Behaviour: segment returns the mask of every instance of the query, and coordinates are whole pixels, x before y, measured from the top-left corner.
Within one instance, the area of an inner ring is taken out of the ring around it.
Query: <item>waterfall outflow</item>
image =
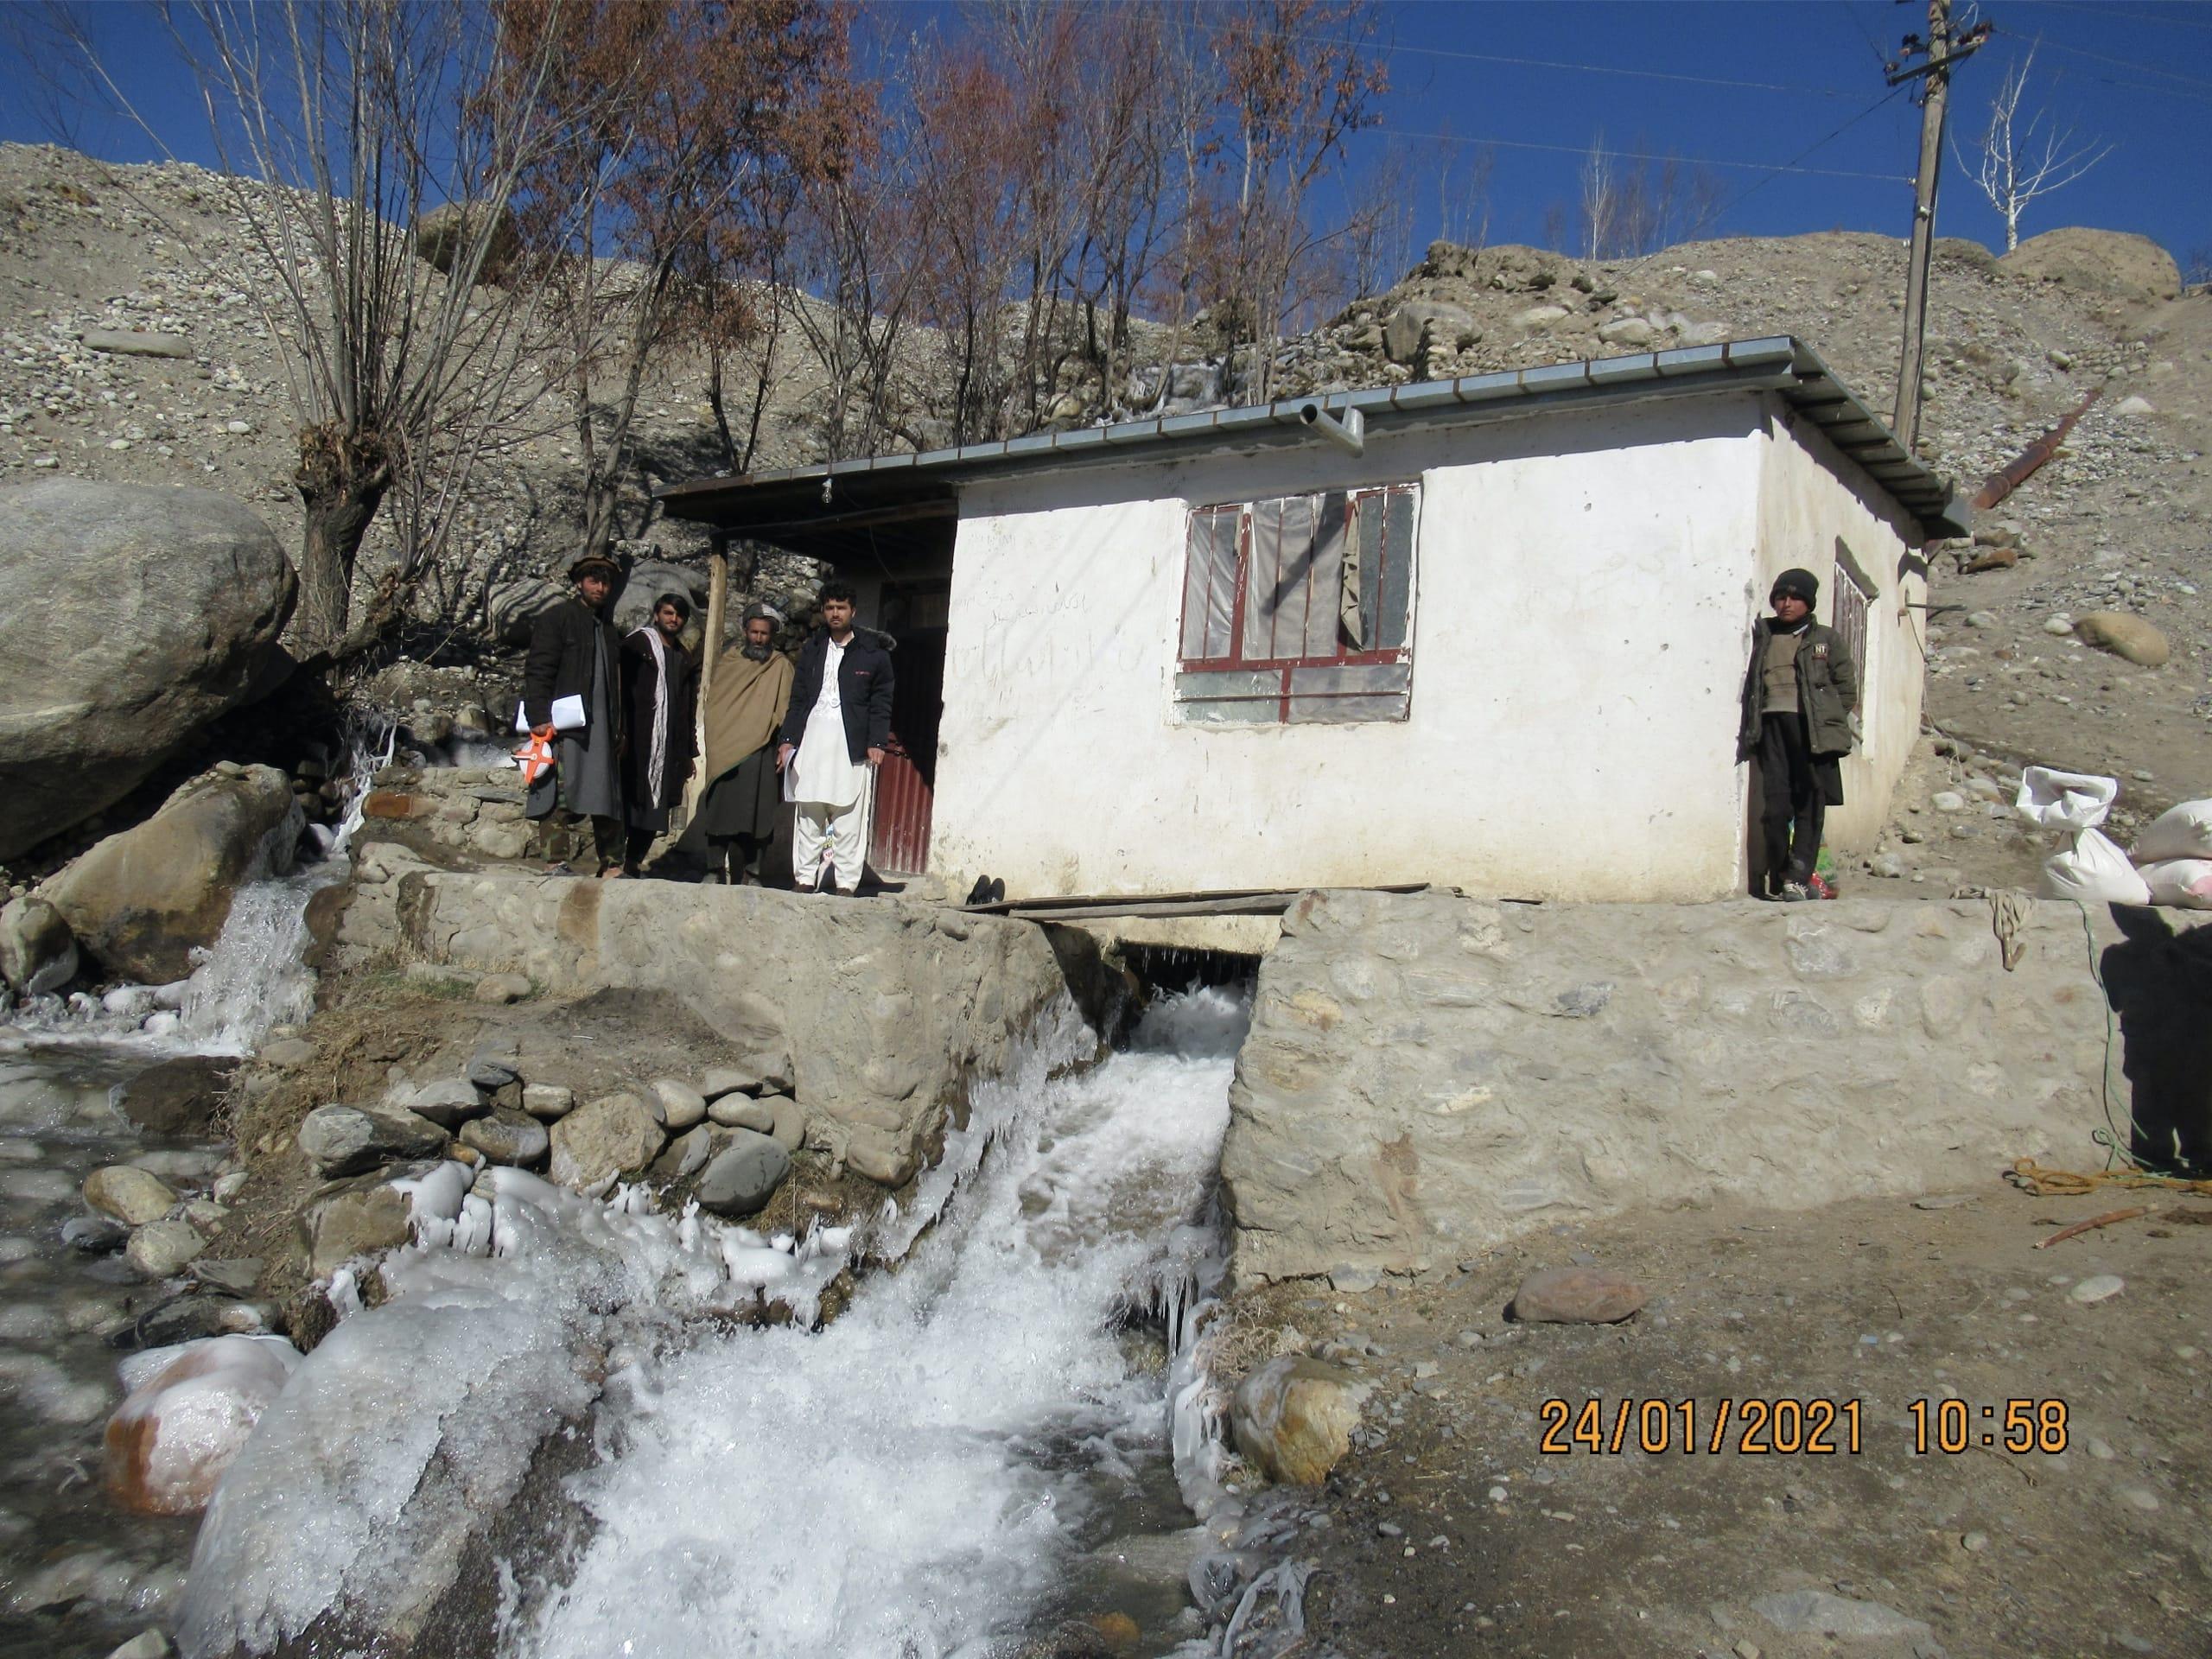
[[[372,1627],[416,1595],[427,1553],[448,1560],[455,1509],[500,1510],[513,1502],[537,1440],[578,1409],[576,1378],[606,1376],[589,1426],[599,1460],[563,1486],[588,1519],[579,1544],[555,1516],[502,1562],[501,1652],[512,1659],[656,1653],[931,1659],[1015,1632],[1053,1590],[1087,1523],[1166,1459],[1171,1435],[1161,1376],[1134,1367],[1116,1334],[1122,1316],[1168,1294],[1186,1332],[1211,1237],[1204,1229],[1245,1009],[1235,993],[1206,989],[1166,1001],[1127,1052],[1080,1074],[1056,1075],[1091,1041],[1069,1012],[1045,1030],[1014,1077],[976,1087],[968,1119],[903,1214],[890,1208],[851,1245],[898,1268],[870,1275],[829,1327],[731,1328],[696,1317],[727,1305],[728,1283],[679,1223],[575,1200],[520,1205],[514,1226],[492,1220],[488,1257],[453,1230],[386,1265],[393,1300],[348,1319],[309,1357],[225,1481],[200,1534],[181,1633],[187,1655],[267,1650],[336,1608]]]

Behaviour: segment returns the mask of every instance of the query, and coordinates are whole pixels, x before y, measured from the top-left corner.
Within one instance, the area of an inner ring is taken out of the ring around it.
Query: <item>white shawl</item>
[[[647,779],[651,805],[658,806],[663,796],[669,715],[668,672],[665,640],[659,629],[650,621],[632,632],[634,636],[644,636],[652,653],[656,669],[651,745],[647,763]]]

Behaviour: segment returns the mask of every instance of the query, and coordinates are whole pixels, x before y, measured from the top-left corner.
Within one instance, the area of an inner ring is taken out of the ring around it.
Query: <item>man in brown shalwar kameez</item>
[[[709,882],[759,882],[758,860],[772,837],[781,793],[772,741],[785,715],[794,675],[791,658],[772,650],[774,620],[766,607],[754,605],[744,613],[742,644],[725,652],[715,664],[704,709],[705,774],[709,782],[701,809],[702,827],[709,843]]]

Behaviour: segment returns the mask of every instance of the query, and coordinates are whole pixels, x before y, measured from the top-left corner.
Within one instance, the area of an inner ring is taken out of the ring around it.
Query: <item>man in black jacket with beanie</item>
[[[795,885],[802,891],[856,891],[862,875],[875,769],[881,764],[889,738],[893,677],[890,656],[874,638],[854,628],[857,594],[849,583],[826,583],[817,601],[823,627],[801,648],[790,701],[779,734],[777,765],[785,779],[785,799],[794,805],[793,870]]]

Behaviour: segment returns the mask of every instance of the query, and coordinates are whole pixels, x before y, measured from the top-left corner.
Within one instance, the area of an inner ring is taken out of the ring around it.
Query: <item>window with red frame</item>
[[[1419,486],[1406,484],[1201,507],[1190,513],[1176,701],[1184,721],[1225,724],[1403,721],[1408,714],[1412,664],[1413,558]]]

